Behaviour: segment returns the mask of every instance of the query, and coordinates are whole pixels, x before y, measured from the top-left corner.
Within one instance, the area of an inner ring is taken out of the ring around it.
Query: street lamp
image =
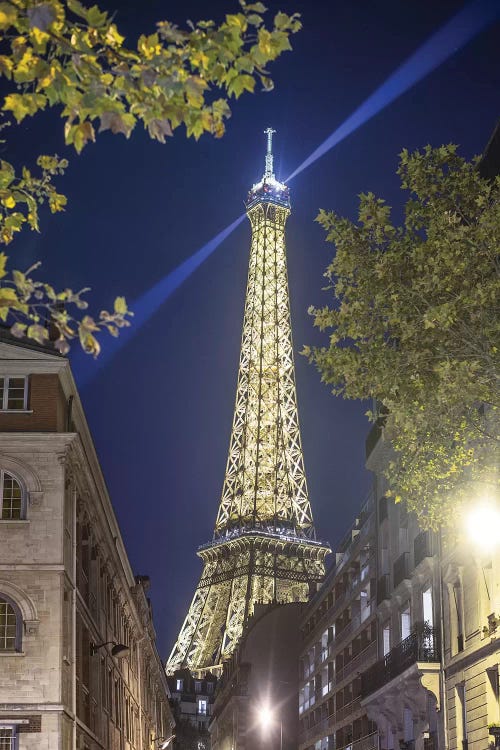
[[[98,650],[109,644],[113,644],[111,651],[111,655],[117,658],[123,658],[130,650],[130,648],[124,644],[117,643],[113,641],[110,641],[99,644],[91,644],[91,653],[92,655],[96,654]]]
[[[262,704],[258,710],[258,719],[261,726],[264,732],[268,731],[274,723],[274,716],[272,711],[268,704]],[[280,750],[283,750],[283,727],[281,717],[280,720]]]
[[[499,534],[500,526],[500,508],[497,504],[490,500],[484,500],[470,508],[466,515],[465,521],[467,534],[470,540],[478,550],[486,554],[490,554],[500,542]]]
[[[155,743],[159,743],[158,746],[158,750],[165,750],[173,740],[174,739],[176,735],[172,734],[170,737],[166,738],[162,737],[158,738],[156,738],[153,740]]]

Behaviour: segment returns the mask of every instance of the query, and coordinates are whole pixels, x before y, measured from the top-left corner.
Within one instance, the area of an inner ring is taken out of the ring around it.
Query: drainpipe
[[[72,746],[73,750],[77,749],[77,740],[76,731],[77,727],[76,720],[77,697],[76,692],[76,550],[77,542],[76,538],[77,526],[76,522],[77,510],[77,495],[76,487],[73,491],[73,505],[72,509],[73,513],[72,526],[73,529],[72,534],[72,586],[71,593],[72,615],[72,663],[71,667],[72,671],[72,707],[73,715]]]
[[[443,718],[444,750],[448,750],[448,722],[447,709],[448,705],[445,674],[445,654],[444,631],[444,601],[443,592],[442,569],[442,563],[443,559],[442,552],[442,533],[440,529],[437,533],[438,537],[438,583],[440,607],[440,654],[442,667],[441,672],[441,709]]]

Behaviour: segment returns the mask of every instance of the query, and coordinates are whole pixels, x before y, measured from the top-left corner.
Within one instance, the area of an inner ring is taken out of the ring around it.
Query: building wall
[[[387,496],[383,471],[391,455],[391,448],[385,441],[382,428],[367,440],[367,467],[374,471],[377,500],[379,564],[377,617],[379,630],[379,660],[367,674],[363,688],[363,704],[378,725],[382,748],[414,747],[418,750],[486,750],[492,739],[488,731],[489,724],[500,723],[499,688],[500,640],[500,547],[491,552],[473,547],[467,535],[463,519],[458,515],[440,535],[421,531],[415,517],[407,514],[404,505],[396,505]],[[432,635],[426,634],[424,620],[430,620],[424,609],[424,590],[432,594]],[[410,617],[405,627],[411,636],[403,639],[403,615],[409,604]],[[390,626],[390,639],[384,641],[384,630]],[[499,530],[485,529],[485,537],[495,533]],[[401,556],[407,554],[407,564],[402,564]]]
[[[374,472],[374,490],[376,506],[377,560],[378,571],[377,594],[378,661],[363,675],[362,702],[372,720],[376,722],[380,736],[380,746],[386,750],[396,750],[401,747],[430,750],[443,745],[445,736],[442,709],[443,674],[441,666],[441,593],[438,553],[438,540],[432,533],[422,531],[414,514],[409,514],[404,503],[396,503],[388,496],[384,470],[392,455],[391,447],[385,442],[383,430],[377,424],[367,438],[367,467]]]
[[[449,750],[462,750],[464,740],[470,750],[484,750],[493,739],[488,732],[488,725],[500,723],[499,684],[500,643],[500,552],[497,548],[490,553],[474,548],[462,536],[454,537],[449,531],[443,542],[442,572],[444,585],[444,651],[446,675],[446,705],[448,722]]]
[[[297,702],[297,666],[300,644],[299,625],[303,604],[299,603],[256,605],[255,611],[247,626],[242,640],[231,659],[224,664],[224,671],[217,688],[210,731],[212,750],[269,750],[280,747],[284,750],[296,750],[298,729]],[[262,709],[269,711],[269,726],[262,725]]]
[[[213,705],[217,681],[215,675],[208,673],[203,676],[194,676],[188,668],[178,670],[167,678],[172,701],[173,712],[176,722],[176,743],[180,745],[190,737],[197,733],[197,740],[198,750],[203,750],[209,746],[209,739],[208,728],[212,715]]]
[[[376,729],[361,705],[360,698],[361,673],[375,661],[377,654],[375,608],[376,559],[374,506],[371,496],[361,510],[358,518],[336,551],[336,564],[332,567],[319,591],[304,610],[301,626],[302,640],[300,664],[299,713],[300,718],[299,743],[300,750],[329,750],[355,746],[362,750],[377,746]]]
[[[0,730],[17,727],[17,749],[78,750],[150,750],[154,738],[171,736],[173,723],[165,674],[157,652],[145,577],[133,577],[66,358],[42,347],[21,345],[4,334],[0,344],[0,376],[26,376],[28,385],[28,409],[0,411],[0,470],[16,478],[22,487],[26,506],[22,519],[0,520],[0,596],[16,613],[20,631],[15,650],[0,646]],[[130,647],[124,658],[113,657],[111,650],[114,642]],[[69,426],[68,411],[71,402],[72,419]]]

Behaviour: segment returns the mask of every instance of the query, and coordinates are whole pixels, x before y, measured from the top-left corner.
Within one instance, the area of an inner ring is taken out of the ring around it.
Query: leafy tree
[[[79,153],[105,129],[128,137],[140,121],[151,137],[163,143],[181,125],[185,126],[187,136],[198,138],[205,132],[221,137],[230,114],[229,99],[254,90],[257,80],[268,91],[273,85],[265,66],[290,47],[290,36],[301,28],[298,16],[276,13],[271,29],[263,23],[264,4],[240,1],[240,12],[228,14],[220,25],[204,20],[183,30],[166,21],[158,22],[155,33],[140,36],[135,49],[127,47],[113,19],[95,5],[87,8],[78,0],[4,0],[0,2],[0,75],[10,83],[10,91],[4,96],[2,109],[19,123],[42,110],[57,109],[64,121],[64,139]],[[43,343],[49,334],[41,323],[49,314],[60,330],[56,348],[65,353],[69,347],[68,341],[78,336],[85,351],[97,354],[100,348],[94,334],[102,328],[117,336],[119,328],[129,324],[125,298],[116,298],[112,312],[103,311],[96,320],[87,314],[79,321],[77,312],[88,307],[81,293],[67,289],[57,293],[50,284],[34,280],[32,273],[36,266],[25,272],[7,270],[7,256],[3,251],[0,255],[0,320],[14,320],[11,331],[18,336],[27,335]],[[54,187],[54,178],[64,172],[68,162],[55,156],[39,156],[36,172],[24,166],[19,170],[5,160],[0,161],[0,243],[8,245],[25,226],[39,232],[39,205],[46,203],[53,214],[64,209],[67,198]]]
[[[425,526],[434,528],[452,518],[458,503],[480,492],[491,493],[497,489],[499,379],[500,219],[500,179],[482,180],[475,160],[469,163],[459,156],[454,145],[401,154],[398,172],[402,188],[410,192],[401,226],[392,224],[389,206],[371,193],[360,196],[358,220],[354,222],[323,209],[317,218],[337,252],[326,271],[332,302],[321,309],[311,308],[315,326],[330,336],[324,347],[306,348],[305,352],[335,393],[349,399],[373,399],[382,405],[384,432],[394,449],[386,471],[390,488],[397,501],[403,498]],[[381,416],[368,412],[372,420]]]

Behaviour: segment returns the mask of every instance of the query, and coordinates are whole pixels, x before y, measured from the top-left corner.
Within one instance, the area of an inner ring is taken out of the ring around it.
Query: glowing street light
[[[467,534],[470,540],[479,551],[489,554],[500,544],[500,508],[497,503],[490,500],[484,500],[471,508],[466,515],[465,521]]]
[[[264,732],[268,731],[272,727],[275,722],[273,711],[271,709],[268,704],[262,704],[258,710],[258,720]],[[279,722],[280,726],[280,750],[283,750],[283,728],[282,721],[281,718]]]
[[[268,705],[263,705],[258,709],[259,722],[262,728],[266,731],[272,726],[273,722],[273,715],[271,710]]]

